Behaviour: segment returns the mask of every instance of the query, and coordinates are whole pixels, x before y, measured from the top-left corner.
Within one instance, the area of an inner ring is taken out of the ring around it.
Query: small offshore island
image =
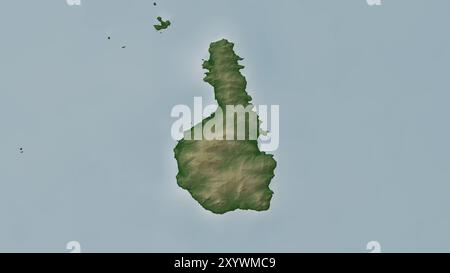
[[[163,30],[168,28],[171,24],[172,23],[168,20],[164,21],[162,18],[162,17],[159,16],[156,18],[159,22],[159,24],[156,24],[152,26],[155,28],[156,32],[157,31]]]
[[[261,211],[269,209],[273,192],[269,187],[276,165],[273,156],[259,150],[257,140],[249,138],[246,133],[244,140],[192,140],[186,137],[179,141],[174,150],[175,155],[178,165],[177,183],[181,188],[186,189],[201,206],[214,213],[221,214],[238,209]],[[215,118],[219,110],[226,114],[226,106],[230,105],[235,106],[241,105],[245,107],[249,106],[252,99],[246,92],[247,81],[239,71],[245,67],[237,62],[243,59],[236,55],[233,49],[235,44],[223,39],[216,42],[211,43],[209,48],[210,58],[203,63],[203,68],[207,69],[205,81],[214,87],[215,98],[218,104],[218,110],[199,124],[204,125],[210,120]],[[186,132],[192,136],[196,125]],[[250,117],[245,117],[246,125]]]

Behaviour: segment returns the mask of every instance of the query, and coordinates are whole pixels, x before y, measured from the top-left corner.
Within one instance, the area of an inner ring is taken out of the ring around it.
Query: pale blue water
[[[366,252],[366,242],[378,240],[385,252],[410,251],[450,251],[450,167],[449,91],[450,53],[450,2],[445,0],[385,0],[381,7],[369,7],[364,0],[208,1],[159,0],[157,7],[147,0],[83,0],[80,7],[68,7],[64,0],[2,0],[0,23],[0,251],[64,252],[67,241],[80,241],[83,251],[216,252],[308,252],[313,251]],[[177,168],[172,152],[175,142],[170,135],[172,107],[177,104],[193,105],[193,96],[203,96],[204,103],[213,101],[212,89],[203,81],[202,58],[207,58],[209,43],[222,37],[235,42],[237,54],[243,57],[249,92],[256,104],[280,104],[280,148],[274,153],[278,166],[271,187],[275,193],[269,212],[234,212],[219,216],[206,211],[175,183]],[[158,14],[171,20],[173,25],[160,35],[152,27]]]

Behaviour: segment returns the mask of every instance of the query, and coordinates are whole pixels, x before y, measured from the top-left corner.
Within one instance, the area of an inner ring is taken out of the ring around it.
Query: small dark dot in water
[[[153,4],[155,7],[157,5],[155,1]]]
[[[109,36],[106,38],[109,40],[112,38]]]
[[[120,47],[123,49],[127,47],[125,46]]]

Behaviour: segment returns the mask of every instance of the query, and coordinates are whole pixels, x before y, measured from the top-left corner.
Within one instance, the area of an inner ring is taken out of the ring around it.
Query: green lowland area
[[[241,105],[245,107],[251,105],[252,98],[246,92],[246,79],[240,72],[244,67],[237,62],[243,59],[236,55],[233,49],[234,44],[224,39],[219,41],[211,43],[209,50],[210,58],[202,64],[207,71],[204,80],[214,87],[214,93],[219,107],[217,111],[185,133],[185,138],[179,141],[174,150],[178,166],[177,182],[179,186],[186,190],[206,209],[214,213],[221,214],[238,209],[262,211],[269,209],[273,193],[269,187],[270,182],[273,177],[276,164],[273,156],[260,151],[256,139],[250,138],[246,131],[244,140],[208,140],[204,139],[198,140],[191,138],[196,127],[205,126],[208,122],[217,117],[219,110],[226,115],[226,105],[236,106]],[[244,120],[247,125],[251,115],[247,115]],[[259,120],[254,112],[257,120],[259,130]]]

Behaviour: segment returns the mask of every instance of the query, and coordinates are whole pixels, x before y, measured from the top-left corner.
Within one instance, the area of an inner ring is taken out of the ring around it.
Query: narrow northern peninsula
[[[243,59],[234,53],[234,44],[222,38],[222,40],[211,43],[209,48],[210,58],[203,63],[203,68],[207,70],[204,81],[212,85],[218,106],[217,111],[187,131],[184,138],[177,143],[174,151],[178,166],[177,182],[180,187],[188,191],[196,201],[207,210],[217,214],[221,214],[238,209],[261,211],[268,210],[273,193],[269,186],[274,174],[276,163],[273,156],[259,150],[257,140],[259,133],[259,119],[255,113],[258,129],[256,139],[250,137],[250,133],[246,131],[244,139],[226,140],[225,132],[219,131],[225,135],[221,140],[193,139],[189,136],[194,135],[196,127],[205,126],[212,120],[227,114],[228,106],[239,106],[246,107],[251,106],[251,98],[246,91],[247,81],[240,71],[245,67],[238,63]],[[249,129],[250,115],[244,119],[245,124]],[[217,134],[218,128],[214,128]],[[224,123],[224,127],[228,126]]]

